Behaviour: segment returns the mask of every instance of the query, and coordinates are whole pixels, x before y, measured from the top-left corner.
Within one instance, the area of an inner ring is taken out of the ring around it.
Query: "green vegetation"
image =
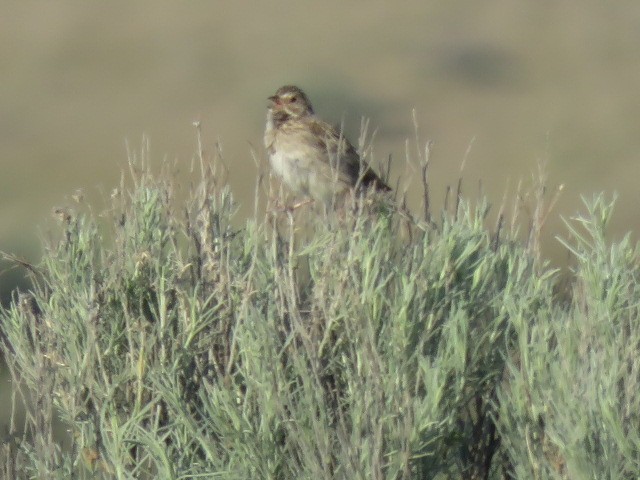
[[[170,175],[152,175],[142,162],[133,162],[130,186],[123,182],[107,213],[98,216],[85,206],[62,212],[60,238],[47,242],[41,264],[32,267],[34,291],[17,296],[11,307],[1,312],[4,352],[15,384],[28,407],[24,425],[15,425],[2,436],[2,467],[5,478],[135,478],[328,479],[637,478],[640,474],[639,252],[627,239],[610,246],[603,237],[612,206],[601,197],[585,202],[588,215],[568,222],[570,237],[563,242],[576,258],[571,277],[560,295],[558,275],[539,262],[536,239],[541,222],[534,221],[526,243],[518,239],[517,225],[492,232],[486,227],[487,204],[471,205],[462,198],[435,220],[427,207],[423,219],[368,198],[357,200],[338,213],[298,216],[273,211],[236,229],[231,222],[235,207],[229,190],[214,167],[201,159],[202,174],[185,200],[176,199]],[[59,420],[69,435],[53,433]]]

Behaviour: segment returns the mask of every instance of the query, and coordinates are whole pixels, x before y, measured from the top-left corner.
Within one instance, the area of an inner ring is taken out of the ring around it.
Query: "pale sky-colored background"
[[[81,187],[89,200],[97,202],[115,186],[126,162],[125,139],[135,148],[145,133],[151,140],[152,157],[159,163],[165,156],[188,165],[195,151],[194,120],[202,120],[206,145],[221,142],[231,184],[242,207],[240,217],[250,213],[257,172],[250,154],[251,145],[261,157],[266,98],[282,84],[296,83],[307,91],[320,115],[337,124],[344,118],[346,132],[355,142],[362,115],[378,130],[374,145],[378,160],[395,156],[394,180],[404,170],[405,140],[413,142],[412,109],[416,110],[422,138],[434,141],[431,173],[433,198],[442,200],[446,186],[455,184],[464,154],[474,138],[464,175],[468,195],[475,196],[479,179],[494,204],[500,203],[508,180],[512,189],[520,178],[529,181],[539,159],[547,160],[550,189],[564,183],[564,193],[548,224],[547,252],[551,259],[564,256],[553,236],[564,232],[559,215],[570,216],[580,208],[580,196],[602,191],[620,194],[612,234],[639,230],[640,191],[640,2],[580,0],[346,2],[327,0],[320,2],[79,2],[8,1],[3,4],[0,23],[0,249],[34,260],[38,258],[38,225],[46,225],[53,206],[68,204],[68,196]],[[0,290],[11,288],[14,277],[0,276]],[[410,191],[417,205],[419,189],[417,184]]]

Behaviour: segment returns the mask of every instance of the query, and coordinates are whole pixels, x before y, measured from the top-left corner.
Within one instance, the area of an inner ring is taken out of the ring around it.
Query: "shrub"
[[[14,425],[4,444],[6,478],[309,478],[636,478],[639,471],[638,411],[638,254],[627,239],[609,249],[602,235],[611,208],[599,198],[589,204],[585,235],[572,226],[574,241],[566,243],[577,259],[569,302],[554,301],[555,273],[537,262],[536,255],[510,232],[490,233],[485,226],[488,206],[459,200],[452,214],[443,213],[439,221],[421,220],[392,204],[370,198],[355,199],[340,211],[306,216],[274,211],[235,228],[233,197],[213,168],[202,167],[202,177],[183,200],[175,198],[173,181],[134,164],[131,187],[122,185],[105,217],[86,211],[61,211],[60,238],[47,243],[41,263],[33,268],[34,290],[18,295],[10,308],[2,312],[3,348],[14,381],[29,407],[22,435]],[[69,435],[53,433],[57,418]]]

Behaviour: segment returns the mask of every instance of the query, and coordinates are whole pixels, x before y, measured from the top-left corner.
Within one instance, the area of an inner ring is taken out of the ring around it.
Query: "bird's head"
[[[269,110],[275,117],[300,118],[314,113],[310,102],[306,94],[299,87],[287,85],[278,89],[274,95],[268,97],[269,103]]]

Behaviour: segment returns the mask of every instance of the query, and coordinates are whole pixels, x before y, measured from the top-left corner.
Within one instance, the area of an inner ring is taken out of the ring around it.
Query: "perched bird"
[[[320,119],[315,115],[308,97],[301,89],[295,86],[283,86],[272,96],[268,97],[269,102],[264,140],[272,168],[293,191],[328,205],[337,197],[355,187],[373,188],[379,191],[387,191],[391,190],[366,163],[362,162],[358,153],[349,141],[342,136],[336,128]]]

